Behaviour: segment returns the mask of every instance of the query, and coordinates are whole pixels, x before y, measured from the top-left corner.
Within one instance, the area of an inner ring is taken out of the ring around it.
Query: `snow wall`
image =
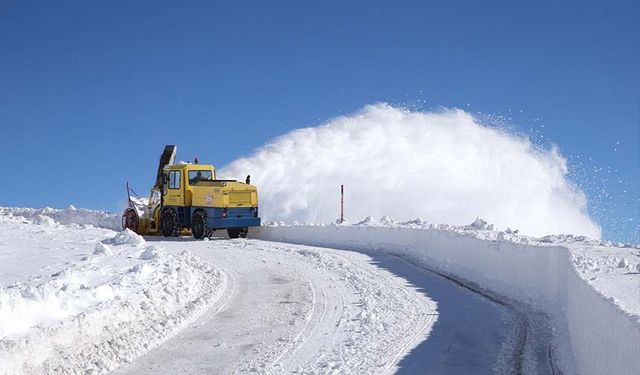
[[[629,315],[599,293],[577,274],[570,260],[570,250],[564,247],[522,244],[513,242],[485,240],[452,232],[430,229],[340,226],[286,226],[274,227],[264,226],[252,229],[251,236],[265,240],[373,252],[377,251],[397,254],[422,264],[427,267],[481,286],[493,292],[526,304],[551,316],[555,325],[567,329],[577,371],[582,374],[630,374],[640,368],[640,356],[637,351],[640,340],[640,323],[637,318]]]

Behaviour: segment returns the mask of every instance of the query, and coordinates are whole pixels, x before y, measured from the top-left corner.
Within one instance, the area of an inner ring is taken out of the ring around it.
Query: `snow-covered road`
[[[429,369],[429,373],[471,373],[512,372],[519,369],[509,358],[514,345],[508,345],[514,319],[508,309],[400,258],[387,255],[370,256],[348,251],[252,240],[218,240],[199,242],[184,238],[173,241],[157,240],[157,244],[173,252],[186,250],[213,263],[225,272],[229,281],[222,297],[199,319],[172,339],[118,372],[122,374],[181,373],[235,373],[240,372],[299,373],[419,373]]]
[[[264,226],[253,233],[258,239],[196,241],[186,237],[170,240],[153,236],[145,239],[129,231],[115,232],[119,216],[71,207],[65,210],[16,208],[0,208],[0,374],[37,374],[172,373],[412,373],[635,374],[638,367],[637,347],[640,337],[636,294],[640,269],[638,245],[619,246],[573,236],[550,236],[540,239],[491,230],[475,224],[458,228],[426,226],[422,221],[374,226],[369,219],[364,224],[340,226]]]
[[[161,241],[160,245],[169,250],[181,251],[187,249],[194,254],[210,261],[226,272],[231,281],[224,296],[200,319],[173,339],[129,366],[122,373],[156,373],[160,371],[171,373],[229,373],[250,371],[322,373],[343,371],[370,373],[385,373],[393,367],[404,352],[425,337],[436,319],[436,305],[429,299],[404,285],[405,281],[370,264],[367,257],[359,254],[336,251],[319,251],[309,247],[249,240],[195,242],[186,240]]]

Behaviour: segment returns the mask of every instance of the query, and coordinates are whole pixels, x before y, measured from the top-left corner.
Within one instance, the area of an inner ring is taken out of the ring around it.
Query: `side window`
[[[180,189],[181,183],[181,171],[170,171],[169,174],[169,188],[172,189]]]

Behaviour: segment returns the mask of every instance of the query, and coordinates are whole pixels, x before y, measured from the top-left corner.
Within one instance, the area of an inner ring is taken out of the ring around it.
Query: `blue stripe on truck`
[[[199,209],[203,209],[207,215],[207,225],[209,228],[220,229],[245,227],[256,226],[260,226],[262,220],[258,217],[255,217],[253,209],[244,207],[238,208],[227,208],[227,218],[222,217],[223,208],[201,207],[192,207],[164,206],[175,209],[182,226],[191,226],[191,219],[193,212]]]

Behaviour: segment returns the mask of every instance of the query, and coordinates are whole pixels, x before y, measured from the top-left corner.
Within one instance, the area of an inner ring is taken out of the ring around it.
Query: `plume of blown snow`
[[[294,130],[270,142],[249,157],[237,160],[218,171],[221,177],[239,178],[251,174],[252,182],[259,187],[261,215],[264,220],[312,222],[333,222],[339,217],[340,185],[345,185],[345,216],[355,221],[368,216],[380,217],[386,214],[402,221],[419,217],[438,223],[466,225],[481,217],[501,228],[517,228],[530,235],[539,236],[556,233],[570,233],[600,238],[601,229],[587,214],[586,195],[568,180],[566,160],[555,147],[548,150],[539,149],[526,138],[480,124],[472,115],[456,108],[434,112],[416,112],[383,104],[368,105],[356,113],[335,118],[320,126]]]

